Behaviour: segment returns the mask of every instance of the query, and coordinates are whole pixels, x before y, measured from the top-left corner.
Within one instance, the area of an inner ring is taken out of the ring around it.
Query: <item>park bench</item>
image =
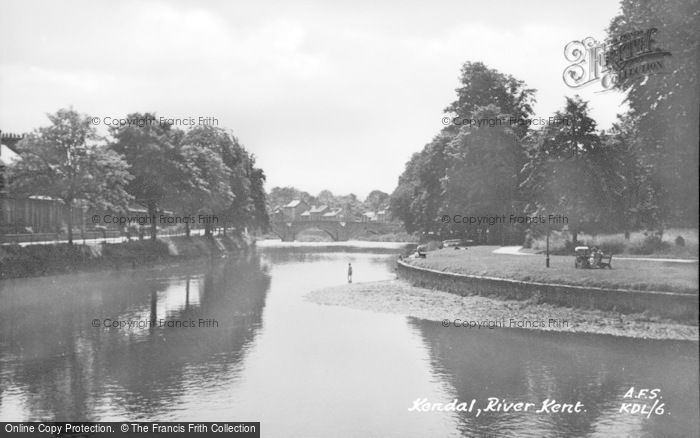
[[[603,254],[603,256],[598,264],[599,268],[603,268],[607,267],[608,269],[612,269],[611,263],[612,261],[613,254]],[[607,259],[607,262],[603,261]]]
[[[605,268],[612,269],[611,265],[613,254],[607,254],[599,252],[597,257],[593,255],[591,249],[587,246],[579,246],[575,248],[575,268],[582,268],[586,269],[597,268]]]

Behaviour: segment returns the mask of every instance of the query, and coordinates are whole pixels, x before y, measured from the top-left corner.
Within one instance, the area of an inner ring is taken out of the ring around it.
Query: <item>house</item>
[[[305,201],[301,200],[293,200],[284,206],[283,208],[285,220],[289,220],[292,221],[301,219],[301,214],[309,209],[309,205]]]
[[[361,221],[364,222],[373,222],[377,221],[377,218],[375,213],[373,212],[366,212],[362,214]]]
[[[343,209],[339,208],[335,209],[333,209],[328,211],[321,216],[322,220],[326,220],[337,221],[343,220]]]
[[[309,211],[309,213],[310,219],[314,220],[318,220],[322,218],[324,214],[328,212],[329,210],[328,206],[324,205],[319,205],[321,206],[313,206]]]
[[[283,221],[284,219],[284,212],[283,207],[282,207],[278,205],[274,207],[273,208],[270,217],[271,221]]]
[[[15,152],[14,147],[24,136],[13,134],[3,134],[0,129],[0,194],[7,192],[7,183],[5,173],[5,168],[20,159],[19,155]]]

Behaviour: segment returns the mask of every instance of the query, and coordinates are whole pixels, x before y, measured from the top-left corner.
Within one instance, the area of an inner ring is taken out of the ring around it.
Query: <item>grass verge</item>
[[[574,256],[561,256],[555,255],[550,257],[550,268],[545,268],[545,255],[517,255],[493,254],[496,246],[476,246],[465,250],[443,249],[429,252],[425,259],[409,259],[410,264],[439,271],[486,276],[524,281],[631,290],[676,292],[694,294],[698,294],[698,263],[681,263],[646,261],[617,259],[613,257],[612,265],[614,269],[574,269]]]

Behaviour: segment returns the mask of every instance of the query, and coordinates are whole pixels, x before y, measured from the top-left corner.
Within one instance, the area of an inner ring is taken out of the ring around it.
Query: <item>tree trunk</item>
[[[190,236],[190,228],[189,221],[185,221],[185,227],[186,237],[189,238]]]
[[[578,242],[577,238],[578,234],[578,231],[573,231],[572,234],[572,238],[574,246],[576,246]]]
[[[68,227],[67,233],[68,235],[68,244],[71,245],[73,244],[73,226],[72,205],[72,201],[67,201],[69,202],[66,202],[68,209],[67,227]]]
[[[150,232],[151,236],[151,240],[155,241],[157,234],[157,227],[156,222],[157,206],[155,201],[148,201],[148,213],[151,219],[151,227]]]

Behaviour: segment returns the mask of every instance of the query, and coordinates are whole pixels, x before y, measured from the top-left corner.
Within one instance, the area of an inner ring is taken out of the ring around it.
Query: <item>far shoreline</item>
[[[447,292],[416,287],[403,280],[390,280],[377,282],[350,284],[316,290],[306,295],[307,300],[322,305],[343,306],[361,310],[395,314],[433,321],[450,321],[446,329],[473,330],[492,330],[499,329],[605,335],[626,338],[699,342],[698,325],[688,325],[666,319],[648,317],[642,314],[622,314],[617,312],[563,307],[525,301],[506,300],[481,296],[461,296]],[[567,322],[566,326],[537,328],[533,327],[454,327],[455,320],[481,322],[502,320],[547,321],[551,319]]]

